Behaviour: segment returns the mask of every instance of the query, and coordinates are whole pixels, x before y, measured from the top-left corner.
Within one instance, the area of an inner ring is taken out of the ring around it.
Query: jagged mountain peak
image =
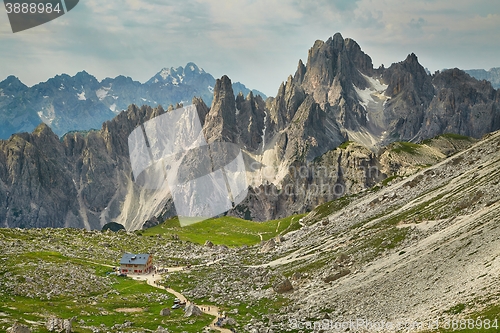
[[[154,76],[149,80],[145,83],[148,84],[169,83],[175,85],[186,83],[185,80],[187,79],[191,79],[196,76],[207,75],[207,74],[203,69],[198,67],[194,62],[188,62],[185,67],[180,66],[176,68],[172,67],[168,68],[166,67],[161,70]]]
[[[341,33],[339,32],[338,32],[333,35],[335,36],[330,37],[326,43],[326,44],[330,44],[334,47],[333,48],[340,51],[341,50],[345,47],[344,39]]]
[[[0,82],[0,86],[10,85],[15,84],[23,84],[18,77],[17,77],[13,75],[9,75],[6,79]]]
[[[233,91],[231,79],[226,74],[219,79],[217,79],[214,88],[214,96],[210,110],[207,115],[204,126],[204,132],[208,143],[218,141],[237,142],[236,115],[236,108],[234,92]]]
[[[357,42],[350,38],[345,38],[345,46],[348,53],[350,59],[354,64],[357,69],[362,73],[369,76],[373,76],[374,72],[373,65],[371,57],[363,52],[360,46]]]
[[[29,88],[23,83],[16,76],[10,75],[4,80],[0,82],[0,97],[5,96],[3,95],[8,95],[12,96],[12,94],[15,94],[19,92],[24,92],[24,91]]]
[[[52,130],[48,125],[42,122],[36,127],[32,133],[32,135],[39,137],[48,138],[50,138],[58,140],[58,137]]]
[[[300,59],[298,64],[297,69],[294,76],[294,80],[298,82],[300,84],[302,84],[306,71],[306,67],[302,61],[302,59]]]

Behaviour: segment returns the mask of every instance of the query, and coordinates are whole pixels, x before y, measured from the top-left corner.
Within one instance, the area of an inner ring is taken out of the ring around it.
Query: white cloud
[[[100,78],[122,74],[144,82],[163,67],[178,66],[193,61],[215,76],[227,74],[233,79],[271,95],[276,92],[281,81],[294,72],[299,58],[306,60],[307,52],[316,39],[325,39],[339,31],[346,37],[354,38],[371,57],[376,65],[383,63],[387,65],[404,59],[408,53],[415,52],[424,66],[434,69],[454,66],[487,68],[500,65],[497,57],[500,47],[496,42],[500,37],[500,3],[486,0],[473,1],[459,0],[454,1],[366,0],[289,0],[244,0],[236,1],[188,0],[180,1],[166,0],[83,0],[68,14],[45,25],[13,35],[6,20],[0,20],[0,80],[10,74],[18,75],[26,84],[33,84],[63,72],[73,74],[84,69]]]

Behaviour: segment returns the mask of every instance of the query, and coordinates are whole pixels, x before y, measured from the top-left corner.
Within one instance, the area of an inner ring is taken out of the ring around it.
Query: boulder
[[[262,246],[260,250],[261,253],[266,253],[271,251],[275,248],[276,244],[275,240],[273,239],[268,240],[270,241],[265,242]]]
[[[351,273],[349,269],[345,269],[330,275],[325,278],[324,281],[325,282],[327,283],[335,281]]]
[[[161,310],[160,313],[161,316],[169,316],[171,314],[171,310],[169,308],[165,308]]]
[[[55,317],[51,317],[47,320],[46,327],[49,332],[66,333],[72,333],[72,325],[73,319],[63,319]]]
[[[7,329],[7,333],[31,333],[31,331],[28,327],[17,322],[16,321],[13,326]]]
[[[184,317],[201,316],[203,313],[200,308],[195,305],[191,303],[190,304],[186,306],[185,311]]]
[[[155,332],[156,333],[169,333],[168,329],[166,328],[164,328],[160,326],[159,325]]]
[[[276,244],[277,243],[281,243],[285,241],[285,239],[282,235],[278,235],[274,238]]]
[[[284,293],[293,290],[293,287],[290,281],[286,278],[283,279],[278,281],[273,284],[273,290],[277,293]]]
[[[214,245],[211,241],[207,240],[204,245],[205,247],[212,248]]]

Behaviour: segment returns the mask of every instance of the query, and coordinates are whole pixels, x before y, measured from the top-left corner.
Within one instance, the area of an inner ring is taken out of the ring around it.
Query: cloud
[[[415,30],[422,31],[422,27],[427,23],[427,21],[421,17],[417,19],[412,18],[408,25],[410,28],[411,29]]]
[[[457,0],[452,2],[436,0],[417,1],[403,0],[250,0],[228,1],[198,0],[88,0],[82,1],[70,13],[45,25],[16,34],[12,34],[7,20],[0,20],[0,80],[10,74],[17,75],[28,84],[33,84],[63,72],[73,74],[84,69],[100,78],[122,74],[144,82],[163,67],[178,66],[193,61],[217,77],[227,74],[233,79],[271,95],[276,92],[281,81],[294,72],[299,58],[306,60],[308,50],[316,39],[326,39],[337,32],[356,40],[373,59],[375,64],[387,64],[404,59],[408,53],[415,52],[424,65],[432,69],[455,66],[488,68],[500,65],[498,58],[500,47],[496,42],[500,37],[500,2]]]

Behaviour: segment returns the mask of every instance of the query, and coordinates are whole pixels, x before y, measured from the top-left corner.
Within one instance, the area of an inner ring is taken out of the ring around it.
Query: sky
[[[0,81],[13,74],[30,86],[62,73],[73,75],[84,69],[98,79],[122,75],[129,76],[138,81],[145,82],[163,68],[183,66],[189,62],[194,62],[217,78],[226,75],[250,88],[259,90],[270,96],[275,96],[281,82],[295,72],[299,59],[307,61],[307,52],[317,39],[325,40],[339,32],[345,37],[356,40],[364,52],[370,55],[375,67],[401,61],[412,52],[418,56],[420,63],[432,71],[455,67],[466,69],[500,67],[500,1],[484,0],[423,0],[218,0],[80,0],[79,4],[64,16],[43,25],[14,34],[10,27],[6,10],[0,5]]]

